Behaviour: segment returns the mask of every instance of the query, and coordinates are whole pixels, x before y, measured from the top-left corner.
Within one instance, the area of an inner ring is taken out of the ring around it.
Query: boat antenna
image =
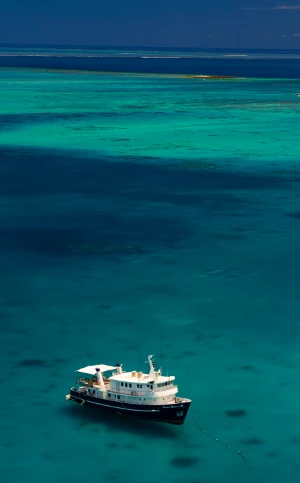
[[[137,349],[137,368],[140,368],[139,367],[139,366],[141,359],[141,339],[140,334],[138,334]],[[136,369],[138,370],[139,370],[139,369]]]
[[[161,332],[161,338],[160,336],[161,342],[160,340],[161,344],[161,375],[162,375],[163,359],[163,336]]]
[[[247,461],[244,456],[242,450],[237,450],[233,448],[229,445],[211,435],[201,428],[196,419],[194,415],[192,415],[192,419],[193,418],[196,425],[199,430],[208,437],[212,439],[217,442],[218,442],[232,451],[242,458],[242,459],[248,468],[253,471],[252,468]]]

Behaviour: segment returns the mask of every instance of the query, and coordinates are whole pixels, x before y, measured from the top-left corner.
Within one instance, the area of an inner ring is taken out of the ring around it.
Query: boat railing
[[[164,392],[166,390],[175,389],[173,388],[178,389],[178,387],[179,386],[171,384],[173,385],[171,385],[163,386],[155,388],[155,392]]]
[[[190,400],[186,398],[179,397],[175,397],[175,403],[189,402]]]
[[[110,393],[115,394],[122,396],[122,395],[127,396],[134,396],[143,397],[148,395],[149,397],[149,394],[153,394],[153,391],[147,391],[129,390],[124,390],[123,388],[118,390],[119,389],[114,389],[110,388],[109,391]]]
[[[78,385],[85,385],[89,387],[93,387],[94,385],[98,385],[96,379],[90,379],[82,377],[80,378],[78,378],[77,381],[76,381]],[[103,377],[103,381],[105,385],[106,386],[110,384],[110,382],[108,378]]]

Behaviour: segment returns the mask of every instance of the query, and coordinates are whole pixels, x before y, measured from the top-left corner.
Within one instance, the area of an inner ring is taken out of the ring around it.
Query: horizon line
[[[136,49],[134,50],[143,49],[162,49],[171,50],[182,49],[186,50],[190,49],[194,50],[197,49],[213,51],[214,50],[229,50],[240,51],[244,50],[253,51],[299,51],[300,53],[300,48],[264,48],[234,47],[219,47],[199,46],[190,46],[186,47],[178,46],[174,46],[170,47],[166,46],[147,46],[143,45],[137,46],[104,45],[72,44],[50,44],[35,43],[37,44],[30,43],[26,44],[14,43],[2,43],[0,40],[0,48],[6,47],[9,48],[48,48],[69,49],[75,48],[84,50],[87,49],[93,49],[95,50],[100,49],[113,50]]]

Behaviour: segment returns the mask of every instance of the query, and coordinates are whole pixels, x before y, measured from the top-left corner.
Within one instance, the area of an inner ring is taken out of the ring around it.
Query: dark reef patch
[[[252,437],[241,441],[242,444],[250,446],[261,445],[264,443],[262,439],[256,437]]]
[[[51,383],[46,386],[49,387],[51,389],[56,389],[57,387],[57,385],[53,383]]]
[[[185,469],[191,467],[195,465],[200,461],[199,458],[194,457],[182,456],[176,456],[178,457],[174,457],[171,461],[171,465],[172,465],[179,468]]]
[[[187,351],[184,351],[180,354],[183,356],[194,356],[198,354],[196,352],[185,350]]]
[[[134,444],[129,443],[127,443],[129,444],[125,444],[125,448],[128,449],[130,449],[135,450],[139,448]]]
[[[241,370],[244,372],[254,373],[256,374],[264,372],[262,370],[257,368],[258,367],[253,366],[250,364],[246,364],[241,367]]]
[[[293,212],[285,213],[285,216],[292,218],[299,219],[300,221],[300,211],[297,211]]]
[[[233,418],[239,418],[244,417],[248,414],[247,413],[245,410],[241,409],[236,409],[234,410],[226,410],[225,412],[226,416]]]
[[[112,449],[117,448],[118,445],[117,444],[113,442],[109,442],[108,444],[107,442],[107,447]]]
[[[300,444],[300,434],[299,436],[295,436],[295,435],[291,437],[291,442],[295,444]]]
[[[269,451],[271,452],[266,452],[265,454],[266,458],[271,459],[276,458],[278,457],[278,453],[273,451]]]
[[[35,368],[33,367],[39,368],[44,367],[48,365],[48,361],[42,359],[34,358],[32,359],[24,359],[18,362],[17,365],[17,366],[22,367],[28,367]]]
[[[219,234],[215,234],[215,238],[221,240],[240,240],[245,238],[245,236],[241,234],[237,233],[217,233]]]
[[[43,211],[34,208],[34,203],[25,203],[22,209],[22,222],[13,225],[5,216],[0,228],[1,248],[20,249],[44,256],[73,257],[94,256],[125,260],[152,255],[162,249],[174,250],[196,234],[200,218],[208,213],[212,216],[229,215],[246,217],[249,212],[257,211],[262,202],[257,200],[257,192],[278,188],[289,190],[296,177],[291,175],[280,176],[273,173],[251,174],[208,168],[205,162],[200,170],[188,170],[184,163],[175,169],[170,166],[159,165],[154,157],[153,164],[144,163],[145,158],[137,156],[132,163],[123,157],[107,157],[99,152],[98,158],[81,158],[71,150],[1,148],[0,152],[1,162],[1,196],[24,198],[33,201],[42,195],[44,200]],[[217,239],[239,240],[244,232],[226,231],[215,235]],[[181,210],[193,208],[197,211],[197,224],[192,216],[184,216]],[[61,194],[65,197],[63,205],[55,203]],[[237,273],[229,276],[235,279],[247,274]],[[76,206],[71,205],[73,198],[78,200]],[[298,217],[299,213],[295,212],[291,216]],[[29,304],[25,299],[20,304]]]

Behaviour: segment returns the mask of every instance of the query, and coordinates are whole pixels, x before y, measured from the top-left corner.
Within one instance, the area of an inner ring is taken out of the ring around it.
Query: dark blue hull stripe
[[[155,405],[157,406],[148,405],[144,408],[138,407],[132,404],[104,400],[99,403],[99,399],[92,396],[79,394],[79,391],[71,390],[70,395],[70,399],[78,403],[85,403],[87,406],[105,410],[105,409],[121,414],[146,419],[154,421],[167,422],[174,424],[183,424],[189,408],[191,401],[175,403],[168,405]]]
[[[132,411],[139,412],[149,412],[151,413],[156,412],[160,412],[160,409],[156,410],[138,409],[129,408],[106,404],[95,402],[94,400],[90,399],[82,399],[78,397],[76,397],[76,399],[78,399],[81,401],[83,400],[90,403],[91,404],[96,405],[107,408],[106,407],[115,409]],[[73,397],[75,398],[74,396],[71,397]]]

